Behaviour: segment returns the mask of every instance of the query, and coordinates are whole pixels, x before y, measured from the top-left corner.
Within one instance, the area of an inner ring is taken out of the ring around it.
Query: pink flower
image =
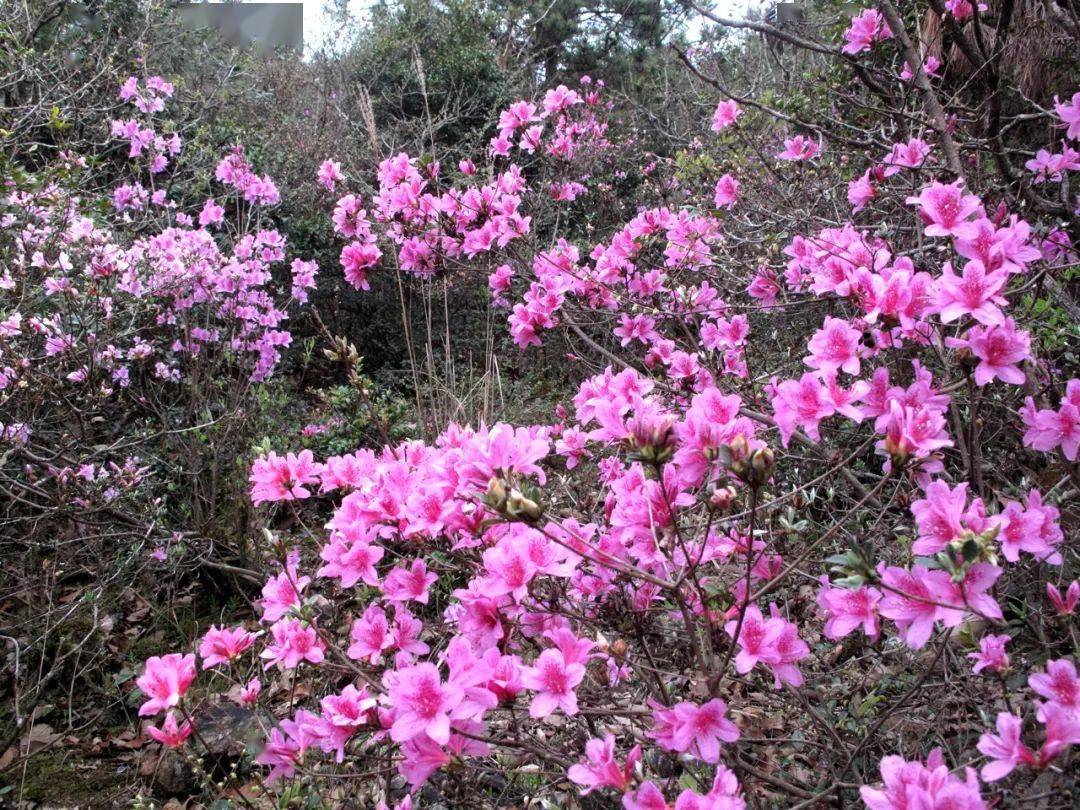
[[[712,787],[707,794],[702,795],[688,788],[681,792],[674,806],[674,810],[745,810],[746,803],[741,794],[741,789],[737,778],[734,773],[722,764],[717,767]]]
[[[726,173],[718,180],[715,188],[714,203],[717,208],[723,207],[730,210],[738,200],[739,190],[739,181],[730,174]]]
[[[846,43],[842,50],[846,54],[853,55],[868,50],[874,42],[892,38],[893,35],[882,15],[876,9],[865,9],[858,16],[853,17],[849,28],[844,34]]]
[[[645,314],[631,316],[623,312],[620,316],[620,326],[613,330],[614,335],[620,338],[620,345],[626,347],[635,339],[646,345],[650,344],[658,336],[655,330],[655,319]]]
[[[249,479],[252,485],[251,495],[253,504],[285,500],[304,499],[310,497],[310,493],[304,486],[319,483],[320,465],[314,462],[311,450],[303,450],[299,454],[289,453],[283,458],[272,451],[254,461]]]
[[[651,781],[644,781],[635,792],[625,794],[622,800],[623,810],[671,810],[671,806],[667,802],[659,788]]]
[[[941,64],[937,58],[931,55],[927,57],[923,65],[923,71],[929,77],[936,76]],[[901,80],[905,82],[910,82],[914,77],[914,71],[909,63],[905,62],[900,75]]]
[[[560,707],[569,717],[578,713],[576,689],[585,676],[585,665],[578,663],[568,663],[559,649],[545,649],[533,664],[522,672],[522,683],[524,688],[537,692],[530,705],[530,716],[534,718],[545,718]]]
[[[780,688],[782,682],[797,686],[802,684],[802,675],[794,664],[809,654],[809,647],[798,637],[796,626],[777,615],[774,607],[774,614],[766,621],[757,605],[750,605],[746,608],[741,629],[737,620],[731,620],[725,626],[725,630],[740,647],[735,663],[736,671],[744,675],[761,662],[773,672],[776,688]]]
[[[876,189],[871,179],[871,170],[867,169],[861,177],[850,181],[848,185],[847,198],[852,207],[852,213],[859,213],[877,194]]]
[[[878,606],[883,594],[874,587],[862,586],[856,589],[840,587],[832,587],[827,576],[823,575],[821,579],[822,587],[816,599],[826,616],[825,633],[827,638],[834,640],[846,637],[861,625],[864,633],[871,639],[875,639],[879,636],[878,617]]]
[[[136,683],[139,689],[149,698],[139,709],[139,717],[151,716],[159,712],[177,706],[196,676],[195,654],[182,655],[176,653],[159,657],[155,655],[146,661],[144,674],[137,679]]]
[[[331,535],[331,541],[321,549],[320,556],[327,563],[318,569],[317,575],[324,577],[339,577],[342,588],[351,588],[359,581],[376,588],[380,582],[374,565],[381,560],[385,553],[382,547],[367,542],[363,539],[348,540],[344,534],[336,532]]]
[[[320,165],[317,175],[318,182],[331,192],[335,191],[335,186],[336,182],[343,180],[344,176],[341,171],[340,163],[327,159]]]
[[[1067,588],[1066,596],[1063,598],[1060,590],[1051,583],[1047,582],[1046,589],[1047,595],[1054,607],[1057,614],[1061,616],[1072,615],[1080,601],[1080,581],[1074,580]]]
[[[245,706],[252,706],[257,702],[261,689],[261,683],[258,678],[254,678],[245,685],[241,687],[237,687],[235,691],[230,693],[230,698],[240,705]]]
[[[964,194],[962,181],[958,180],[948,185],[935,182],[931,185],[922,189],[919,195],[907,198],[907,203],[918,207],[926,226],[925,233],[929,236],[951,236],[959,238],[973,238],[977,233],[975,226],[969,219],[981,210],[981,202],[977,196]]]
[[[1045,741],[1039,752],[1039,765],[1044,766],[1072,745],[1080,744],[1080,712],[1075,708],[1070,708],[1057,703],[1048,703],[1038,707],[1037,718],[1045,727]]]
[[[261,622],[275,622],[291,611],[301,606],[301,594],[310,582],[310,577],[298,575],[297,566],[299,558],[298,552],[294,550],[288,554],[285,568],[278,574],[268,579],[262,590],[262,599],[257,602],[263,612]]]
[[[1025,167],[1035,175],[1033,182],[1039,184],[1049,181],[1054,182],[1061,182],[1065,177],[1066,172],[1080,170],[1080,154],[1062,141],[1062,151],[1058,153],[1052,153],[1046,149],[1039,149],[1035,157],[1025,163]]]
[[[743,112],[735,100],[729,99],[720,101],[713,115],[711,127],[713,132],[719,132],[735,123],[737,119]]]
[[[1007,503],[1001,515],[999,539],[1004,557],[1010,562],[1018,562],[1020,551],[1028,553],[1050,564],[1061,565],[1062,557],[1054,548],[1065,538],[1058,524],[1059,512],[1055,507],[1043,504],[1041,494],[1035,489],[1029,491],[1025,505],[1011,501]]]
[[[967,483],[962,483],[951,489],[945,481],[935,479],[925,489],[925,498],[914,501],[910,508],[919,530],[919,535],[911,550],[916,554],[923,556],[933,555],[947,547],[949,543],[961,537],[965,531],[980,532],[987,528],[981,499],[975,499],[970,508],[967,507]]]
[[[949,575],[943,571],[928,571],[924,566],[916,565],[909,571],[896,567],[886,568],[882,576],[884,596],[879,609],[882,615],[893,620],[897,625],[901,639],[912,649],[921,649],[928,641],[939,615],[937,604],[947,589]]]
[[[1016,329],[1014,319],[1006,318],[1000,325],[987,327],[976,326],[969,329],[963,339],[948,338],[946,342],[950,347],[969,349],[980,361],[974,372],[974,378],[977,385],[982,386],[996,378],[1008,383],[1020,385],[1026,381],[1026,374],[1016,365],[1030,358],[1030,336],[1028,332]]]
[[[840,318],[826,317],[824,324],[811,338],[808,345],[811,355],[803,360],[806,365],[824,374],[841,370],[851,374],[858,374],[861,367],[860,361],[862,332]]]
[[[937,307],[943,323],[949,323],[967,313],[983,324],[990,326],[1002,324],[1005,319],[998,305],[1004,305],[1008,302],[1000,293],[1008,280],[1008,274],[1002,269],[988,272],[980,260],[971,260],[964,267],[962,277],[955,276],[951,263],[944,264],[942,275],[938,281],[938,292]]]
[[[1054,100],[1055,112],[1062,122],[1062,126],[1067,127],[1066,137],[1075,140],[1080,140],[1080,92],[1075,92],[1069,102],[1062,103],[1056,95]]]
[[[944,764],[940,749],[934,749],[925,764],[917,761],[906,761],[898,756],[887,756],[880,762],[880,770],[884,783],[883,789],[861,786],[860,792],[861,797],[868,810],[913,810],[917,808],[947,808],[951,810],[984,810],[987,806],[979,791],[979,781],[974,770],[967,767],[965,780],[951,774]]]
[[[364,660],[373,665],[378,663],[384,651],[393,647],[393,639],[389,632],[389,625],[385,612],[378,605],[369,605],[361,618],[355,620],[350,631],[350,638],[352,642],[347,651],[348,657],[355,660]]]
[[[1021,742],[1022,720],[1009,712],[999,712],[996,722],[997,734],[985,733],[981,735],[977,745],[979,751],[992,760],[981,768],[981,777],[988,782],[998,781],[1008,775],[1019,765],[1034,765],[1036,760],[1030,749]]]
[[[185,721],[183,726],[178,726],[175,714],[169,710],[160,729],[152,726],[147,727],[146,732],[155,740],[167,747],[180,747],[194,730],[190,721]]]
[[[1045,673],[1036,673],[1029,676],[1028,683],[1035,692],[1052,703],[1072,712],[1080,711],[1080,680],[1077,676],[1076,668],[1069,659],[1048,660]]]
[[[797,428],[802,427],[811,439],[820,441],[819,425],[822,420],[834,414],[836,410],[827,388],[814,373],[805,373],[800,380],[785,380],[778,384],[772,402],[776,422],[781,434],[783,445],[787,447],[789,440]]]
[[[635,765],[641,759],[642,751],[640,746],[636,746],[630,751],[624,764],[620,766],[615,758],[615,735],[608,734],[602,739],[589,739],[586,744],[586,762],[571,766],[567,771],[567,776],[571,781],[583,786],[582,797],[598,787],[611,787],[621,792],[626,791],[633,782]]]
[[[974,9],[971,0],[945,0],[945,8],[959,23],[974,16]],[[989,7],[984,3],[978,2],[978,10],[985,13]]]
[[[1075,461],[1080,443],[1080,379],[1069,380],[1066,398],[1062,401],[1058,410],[1046,409],[1036,410],[1033,400],[1029,396],[1022,414],[1026,429],[1023,439],[1025,445],[1044,452],[1051,451],[1059,446],[1068,461]]]
[[[893,145],[890,154],[882,161],[886,167],[883,173],[886,178],[896,174],[903,168],[909,168],[913,169],[922,166],[931,149],[930,145],[922,139],[914,138],[904,144],[898,143]]]
[[[1004,646],[1012,640],[1006,635],[985,635],[980,640],[980,648],[978,652],[970,653],[966,656],[974,661],[973,672],[978,674],[985,669],[1000,673],[1009,669],[1010,661]]]
[[[437,743],[444,745],[449,741],[451,719],[464,700],[464,690],[452,682],[443,683],[437,667],[429,662],[387,673],[386,680],[391,704],[395,712],[394,721],[390,730],[391,738],[398,742],[408,741],[421,734],[425,734]]]
[[[322,719],[319,747],[326,753],[336,752],[336,760],[339,764],[344,758],[344,747],[348,740],[364,725],[370,721],[377,702],[369,693],[366,687],[359,689],[350,684],[345,687],[340,694],[327,696],[321,699]]]
[[[714,699],[700,706],[686,701],[680,702],[670,709],[654,708],[653,714],[654,730],[648,734],[663,748],[681,753],[687,753],[707,763],[714,764],[719,761],[721,742],[734,744],[740,737],[739,728],[726,717],[727,704],[719,699]]]
[[[207,199],[203,207],[200,212],[198,220],[201,227],[206,227],[210,225],[219,225],[223,220],[224,212],[224,208],[216,203],[213,199]]]
[[[387,600],[393,602],[401,602],[414,601],[427,605],[429,596],[428,589],[438,578],[437,574],[427,572],[426,564],[422,558],[416,558],[409,569],[397,567],[390,571],[385,578],[381,587],[383,593]]]
[[[200,645],[199,654],[203,659],[203,668],[206,669],[224,663],[230,663],[253,644],[256,634],[246,631],[243,627],[229,628],[222,628],[212,625],[203,638]]]
[[[271,767],[271,771],[267,778],[267,783],[272,784],[278,779],[283,777],[288,778],[294,775],[295,769],[303,752],[300,742],[288,731],[283,733],[282,729],[290,729],[294,731],[298,731],[295,721],[285,720],[281,724],[282,728],[272,728],[269,739],[256,759],[257,764]]]
[[[821,148],[821,143],[802,135],[797,135],[784,141],[785,149],[775,156],[779,159],[789,161],[803,161],[810,160],[818,154]]]
[[[314,627],[296,618],[289,618],[278,621],[270,629],[272,640],[260,654],[261,658],[266,659],[263,669],[268,669],[276,665],[286,670],[294,669],[304,662],[319,664],[324,660],[326,648]]]

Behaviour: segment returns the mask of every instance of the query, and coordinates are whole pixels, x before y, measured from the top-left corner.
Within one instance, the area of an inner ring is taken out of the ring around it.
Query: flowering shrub
[[[1080,586],[1063,581],[1076,560],[1061,521],[1065,488],[1075,486],[1080,382],[1040,351],[1038,325],[1018,302],[1038,276],[1076,258],[1063,231],[965,179],[954,125],[896,139],[864,167],[821,132],[766,131],[755,161],[735,161],[694,185],[673,166],[650,169],[653,199],[608,233],[581,238],[568,211],[607,183],[605,156],[622,147],[600,85],[585,77],[577,91],[562,85],[503,110],[484,157],[446,173],[436,160],[400,154],[382,161],[370,200],[346,192],[333,209],[344,278],[359,290],[390,267],[412,278],[486,279],[515,345],[528,352],[567,330],[602,362],[547,424],[446,425],[434,436],[317,460],[309,451],[265,454],[251,466],[251,498],[288,514],[293,528],[265,533],[278,566],[258,600],[260,630],[212,628],[200,643],[203,672],[192,685],[190,655],[148,661],[142,715],[174,710],[154,737],[180,746],[200,704],[223,695],[280,709],[257,761],[269,792],[356,772],[397,772],[411,801],[428,782],[535,763],[580,794],[608,796],[626,808],[738,808],[766,790],[804,806],[841,799],[853,784],[867,808],[987,807],[1002,780],[1065,771],[1080,736],[1080,690],[1066,629]],[[854,16],[841,52],[850,59],[896,49],[891,71],[904,91],[937,97],[890,4]],[[795,216],[764,257],[746,246],[756,193],[774,193],[778,177],[831,195],[831,213]],[[940,707],[948,689],[973,701],[948,719],[950,732],[886,739],[887,722],[904,726],[904,709]],[[725,97],[707,125],[723,158],[761,110]],[[991,464],[1030,447],[1054,476],[1004,477]],[[1031,184],[1063,183],[1073,164],[1069,158],[1029,167]],[[858,683],[852,709],[828,693],[838,669]],[[329,192],[354,182],[329,158],[317,178]],[[1075,97],[1056,108],[1057,126],[1075,139]],[[285,708],[268,701],[266,681],[302,694]],[[949,3],[957,22],[977,13],[968,4]],[[950,741],[950,754],[921,742],[929,735]],[[816,769],[797,765],[811,744]]]

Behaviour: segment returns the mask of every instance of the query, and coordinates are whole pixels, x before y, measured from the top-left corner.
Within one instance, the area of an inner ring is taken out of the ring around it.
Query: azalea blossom
[[[842,50],[845,54],[853,55],[868,50],[874,42],[891,39],[893,35],[881,13],[874,9],[865,9],[858,15],[852,18],[850,28],[843,34],[846,42]]]
[[[151,657],[146,661],[144,673],[136,680],[136,684],[144,695],[149,698],[139,708],[139,717],[152,716],[161,711],[177,706],[196,676],[195,654],[182,655],[174,653],[168,655]]]
[[[735,743],[740,737],[739,728],[726,717],[727,704],[719,699],[712,699],[701,706],[684,700],[669,709],[654,705],[653,717],[654,729],[648,734],[664,748],[680,753],[687,753],[707,763],[714,764],[719,761],[721,743]]]
[[[742,111],[737,102],[732,99],[727,99],[719,102],[713,115],[711,127],[714,132],[719,132],[728,127],[733,125],[742,113]]]
[[[568,663],[559,649],[548,649],[543,651],[533,664],[522,672],[522,684],[526,689],[537,692],[530,703],[530,716],[534,718],[545,718],[559,708],[566,714],[571,716],[577,714],[578,708],[576,689],[585,676],[585,666],[580,663]]]
[[[976,652],[970,653],[966,656],[975,662],[973,666],[973,673],[978,674],[985,669],[1000,673],[1004,672],[1010,667],[1010,661],[1004,646],[1012,640],[1006,635],[984,635],[980,640],[980,649]]]
[[[801,134],[784,140],[785,148],[775,156],[781,160],[798,162],[812,159],[820,152],[821,143]]]
[[[246,650],[250,648],[256,638],[256,634],[246,631],[243,627],[229,628],[222,628],[212,625],[203,638],[200,644],[199,653],[203,660],[203,668],[207,669],[222,664],[230,663]]]
[[[921,190],[918,196],[907,197],[907,203],[917,207],[926,226],[925,231],[927,236],[970,238],[976,234],[975,225],[968,220],[981,210],[981,202],[977,196],[964,193],[963,183],[959,180],[947,185],[935,182]]]
[[[640,761],[642,754],[641,745],[635,746],[628,754],[624,763],[620,766],[615,758],[615,736],[607,733],[603,740],[591,739],[586,742],[586,762],[572,765],[567,771],[567,776],[571,781],[584,787],[580,795],[587,795],[593,790],[599,787],[611,787],[621,792],[625,791],[632,784],[635,765]]]
[[[178,747],[182,745],[194,730],[193,726],[190,721],[185,721],[182,726],[178,725],[174,711],[168,711],[160,729],[153,726],[148,726],[145,731],[155,740],[167,747]]]

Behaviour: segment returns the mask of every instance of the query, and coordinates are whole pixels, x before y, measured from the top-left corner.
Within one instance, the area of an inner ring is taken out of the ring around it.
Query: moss
[[[108,801],[130,785],[133,772],[117,774],[115,766],[103,761],[85,760],[71,756],[69,752],[51,751],[30,758],[26,765],[25,772],[18,768],[7,774],[0,781],[7,780],[4,785],[11,788],[0,801],[15,801],[21,795],[23,802],[39,802],[43,804],[69,806],[73,805],[96,806]]]

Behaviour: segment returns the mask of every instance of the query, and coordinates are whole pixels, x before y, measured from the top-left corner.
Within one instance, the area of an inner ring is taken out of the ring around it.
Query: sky
[[[304,25],[305,50],[309,52],[316,50],[323,46],[333,46],[341,32],[336,21],[325,9],[326,0],[302,0]],[[721,15],[737,18],[744,17],[747,8],[761,6],[762,0],[713,0],[712,5],[715,12]],[[363,22],[370,7],[374,4],[374,0],[347,0],[350,15],[358,21]],[[296,0],[258,0],[258,2],[296,2]],[[696,26],[691,23],[691,37]]]

